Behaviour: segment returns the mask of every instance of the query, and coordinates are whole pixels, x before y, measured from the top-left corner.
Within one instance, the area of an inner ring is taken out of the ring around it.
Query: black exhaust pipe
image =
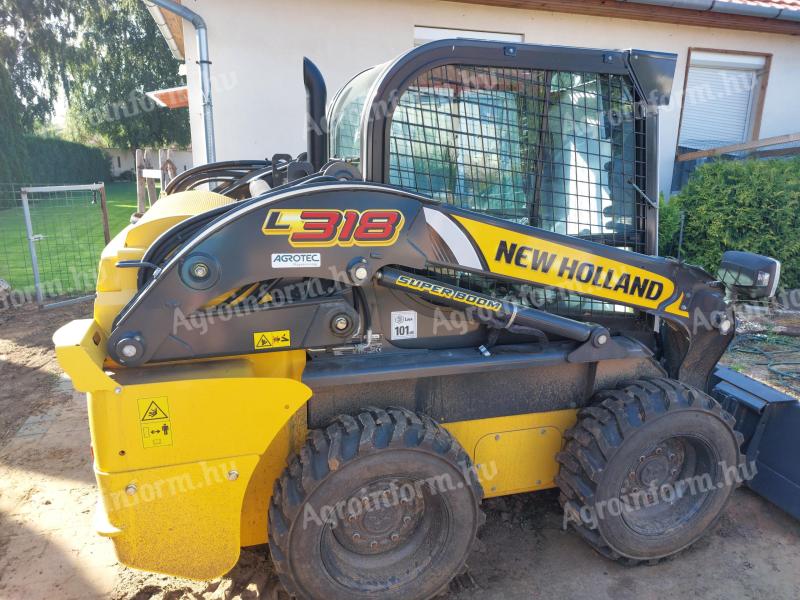
[[[315,64],[307,58],[303,59],[303,74],[307,103],[307,160],[319,171],[328,159],[328,136],[325,115],[327,92],[324,78]]]

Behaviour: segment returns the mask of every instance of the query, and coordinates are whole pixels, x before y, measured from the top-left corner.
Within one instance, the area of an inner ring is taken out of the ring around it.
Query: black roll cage
[[[361,168],[365,181],[388,184],[391,122],[400,98],[419,75],[434,68],[450,65],[460,65],[628,75],[635,85],[639,98],[637,108],[644,117],[644,132],[637,132],[645,137],[645,155],[636,158],[638,174],[645,182],[644,189],[636,189],[644,198],[645,246],[646,254],[656,255],[658,248],[658,205],[653,199],[658,198],[658,107],[669,103],[676,58],[675,54],[637,50],[608,50],[485,41],[459,38],[432,42],[413,49],[389,63],[370,90],[362,110],[361,135]]]

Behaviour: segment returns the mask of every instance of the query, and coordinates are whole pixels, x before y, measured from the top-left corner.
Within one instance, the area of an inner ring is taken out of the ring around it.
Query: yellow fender
[[[79,391],[87,392],[95,472],[101,496],[95,521],[99,532],[113,540],[120,562],[137,568],[197,579],[217,578],[235,565],[241,546],[266,541],[266,516],[272,482],[281,470],[291,440],[290,423],[311,396],[311,390],[299,381],[305,361],[304,352],[270,353],[268,363],[263,355],[121,371],[118,375],[104,369],[106,335],[95,320],[78,320],[61,327],[53,336],[58,360]],[[272,444],[286,448],[283,452],[267,452]]]

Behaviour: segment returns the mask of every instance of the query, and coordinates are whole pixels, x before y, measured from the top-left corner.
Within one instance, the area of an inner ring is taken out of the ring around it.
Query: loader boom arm
[[[129,367],[168,360],[253,353],[253,333],[279,330],[291,332],[289,343],[279,348],[305,348],[345,344],[355,332],[366,333],[358,311],[343,296],[329,296],[280,305],[268,305],[244,312],[201,340],[203,333],[179,325],[225,293],[250,284],[282,278],[319,278],[358,288],[380,280],[382,271],[391,267],[415,271],[440,267],[572,293],[643,311],[666,320],[692,339],[694,315],[699,311],[707,322],[720,322],[727,315],[724,294],[704,271],[670,260],[640,254],[451,207],[399,189],[367,183],[321,182],[276,190],[234,206],[194,234],[158,270],[120,314],[108,342],[109,355],[116,361]],[[540,330],[576,340],[588,339],[597,327],[539,310]],[[353,325],[346,340],[331,331],[329,320],[341,314]],[[406,281],[407,292],[430,297],[430,290],[416,289]],[[506,320],[518,307],[512,303],[505,303]]]

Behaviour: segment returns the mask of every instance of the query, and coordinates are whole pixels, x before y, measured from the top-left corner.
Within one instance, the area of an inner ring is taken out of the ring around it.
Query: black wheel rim
[[[450,512],[443,495],[432,493],[428,485],[405,476],[379,478],[356,489],[334,507],[328,507],[333,521],[324,527],[320,540],[320,555],[328,575],[339,584],[352,590],[376,592],[405,585],[417,579],[424,570],[437,563],[450,535]]]
[[[678,436],[665,439],[652,446],[628,466],[626,478],[620,487],[621,516],[628,527],[640,535],[661,536],[667,535],[694,521],[718,489],[719,469],[717,453],[707,441],[695,436]]]

